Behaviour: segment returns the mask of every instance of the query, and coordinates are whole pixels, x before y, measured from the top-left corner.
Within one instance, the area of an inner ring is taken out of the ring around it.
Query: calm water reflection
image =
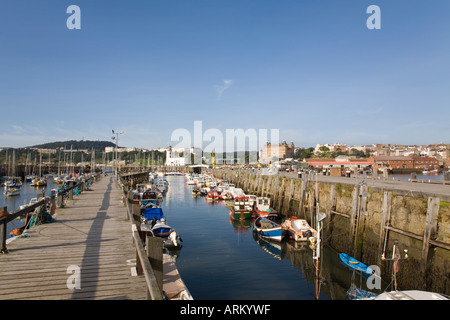
[[[256,300],[260,299],[269,300],[314,299],[315,295],[314,275],[315,271],[312,256],[312,250],[306,245],[298,245],[290,242],[274,243],[262,240],[252,233],[252,221],[230,221],[228,209],[223,203],[207,203],[204,198],[193,198],[191,192],[192,186],[186,186],[184,177],[176,176],[168,176],[169,189],[162,205],[167,220],[183,238],[183,246],[177,261],[179,272],[194,298],[201,300]],[[338,253],[329,248],[325,247],[323,251],[322,281],[320,299],[346,299],[346,292],[350,286],[352,273],[338,261]]]

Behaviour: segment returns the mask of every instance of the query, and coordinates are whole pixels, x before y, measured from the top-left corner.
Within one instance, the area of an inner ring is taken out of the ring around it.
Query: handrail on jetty
[[[0,215],[0,253],[4,254],[9,252],[6,246],[7,234],[7,224],[11,221],[19,217],[26,215],[39,207],[42,208],[39,213],[38,221],[41,221],[43,214],[45,213],[48,206],[50,203],[50,215],[55,214],[56,206],[63,207],[64,205],[64,196],[68,195],[69,199],[73,199],[73,192],[68,192],[79,187],[82,193],[85,187],[85,183],[93,180],[95,176],[92,176],[85,181],[71,182],[69,186],[61,190],[52,190],[51,196],[41,196],[38,201],[30,205],[27,205],[22,208],[9,213],[7,211],[7,207],[1,208]]]

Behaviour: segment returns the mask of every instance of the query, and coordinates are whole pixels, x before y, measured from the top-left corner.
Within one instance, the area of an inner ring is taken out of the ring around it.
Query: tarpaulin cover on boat
[[[146,208],[144,212],[144,218],[146,218],[148,220],[153,220],[153,219],[155,216],[157,220],[164,218],[162,208]]]

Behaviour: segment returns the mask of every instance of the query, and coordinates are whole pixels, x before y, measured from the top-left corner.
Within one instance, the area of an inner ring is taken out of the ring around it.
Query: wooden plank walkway
[[[106,299],[137,300],[146,299],[146,283],[143,276],[133,276],[131,270],[135,266],[136,252],[131,235],[131,224],[127,216],[127,210],[122,201],[122,193],[118,185],[109,177],[103,177],[91,186],[92,191],[85,191],[64,207],[56,209],[55,222],[35,226],[25,232],[32,237],[20,237],[8,244],[9,253],[0,255],[0,299],[24,299],[28,300],[43,299],[49,300],[82,299]],[[71,289],[75,272],[67,270],[72,266],[79,268],[80,280],[80,289]]]

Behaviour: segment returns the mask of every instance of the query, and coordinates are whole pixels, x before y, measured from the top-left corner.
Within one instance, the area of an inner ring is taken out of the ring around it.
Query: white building
[[[166,150],[166,161],[165,165],[168,166],[181,166],[190,165],[191,163],[191,154],[202,156],[202,150],[198,148],[173,148],[169,146]]]

